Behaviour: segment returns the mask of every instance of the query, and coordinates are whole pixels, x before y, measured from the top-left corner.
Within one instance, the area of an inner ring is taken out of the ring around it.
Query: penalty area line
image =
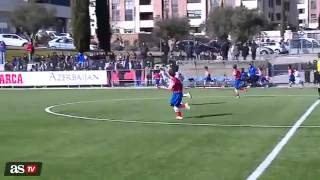
[[[320,103],[320,100],[318,100],[314,102],[307,110],[296,122],[290,129],[286,134],[281,140],[261,163],[250,175],[246,180],[257,180],[265,171],[270,165],[272,162],[279,154],[284,147],[293,136],[303,123],[309,116]]]

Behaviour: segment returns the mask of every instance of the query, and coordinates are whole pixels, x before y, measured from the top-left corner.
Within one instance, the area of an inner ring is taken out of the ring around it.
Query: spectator
[[[152,84],[152,70],[151,66],[146,66],[145,69],[145,77],[147,86],[151,86]]]
[[[121,63],[117,63],[116,68],[118,72],[119,81],[119,85],[122,86],[124,85],[125,74],[126,72],[122,64]]]
[[[143,60],[145,60],[147,57],[147,53],[148,55],[149,50],[146,44],[143,42],[140,48],[141,55]]]
[[[112,50],[111,53],[109,55],[110,61],[114,61],[113,62],[116,60],[116,56],[114,52]]]
[[[33,56],[34,52],[34,47],[32,41],[28,42],[28,43],[26,47],[26,51],[28,52],[28,63],[32,63]]]
[[[13,72],[14,71],[18,70],[17,69],[17,67],[18,61],[16,57],[14,57],[12,61]]]
[[[252,60],[256,60],[256,55],[257,45],[254,40],[251,46],[251,52]]]
[[[169,45],[167,44],[169,43],[163,42],[162,45],[162,49],[164,53],[163,57],[163,61],[166,62],[168,62],[168,57],[170,49]]]
[[[145,62],[144,66],[153,67],[154,65],[154,58],[152,54],[153,53],[149,53]]]
[[[114,69],[111,62],[110,61],[107,65],[106,69],[107,73],[108,86],[112,86],[112,73]]]
[[[234,60],[239,60],[240,53],[240,49],[239,44],[235,44],[234,47],[233,52]]]
[[[250,81],[251,86],[256,87],[256,80],[257,82],[256,78],[257,80],[256,75],[256,69],[250,62],[249,67],[249,77],[250,75],[249,79],[250,77],[249,83]]]
[[[141,81],[142,71],[142,67],[140,62],[136,62],[134,65],[135,73],[135,78],[136,84],[137,86],[141,86]]]
[[[228,60],[228,55],[230,47],[229,43],[230,44],[228,41],[226,41],[222,43],[221,50],[222,59],[224,60]]]
[[[6,48],[7,50],[5,42],[1,41],[0,42],[0,64],[5,64],[6,63],[5,56]]]
[[[201,47],[199,43],[200,42],[196,42],[194,49],[194,51],[196,55],[196,60],[200,60],[201,58],[200,57],[201,51]]]
[[[247,43],[244,43],[243,47],[242,45],[242,51],[241,49],[242,53],[243,60],[246,60],[248,55],[249,55],[249,45],[248,47]]]
[[[194,48],[189,40],[187,44],[185,47],[185,51],[187,55],[187,59],[190,60],[192,60],[193,56]]]

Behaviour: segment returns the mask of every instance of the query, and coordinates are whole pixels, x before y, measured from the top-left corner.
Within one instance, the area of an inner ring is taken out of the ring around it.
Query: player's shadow
[[[215,105],[224,104],[227,102],[211,102],[209,103],[193,103],[189,105],[194,106],[198,106],[211,105]]]
[[[251,95],[249,96],[245,96],[245,98],[275,98],[278,96],[274,96],[262,95]]]
[[[218,114],[210,114],[202,115],[194,116],[186,117],[186,119],[199,118],[215,117],[229,116],[233,115],[231,114],[233,113],[222,113]]]

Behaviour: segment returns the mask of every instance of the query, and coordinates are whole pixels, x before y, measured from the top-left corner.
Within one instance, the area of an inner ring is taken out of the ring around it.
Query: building
[[[311,28],[316,28],[320,27],[319,21],[320,15],[320,1],[318,0],[307,0],[305,1],[309,1],[308,19],[308,27]]]
[[[264,15],[270,22],[276,25],[280,25],[283,21],[288,25],[286,26],[297,27],[298,25],[298,14],[297,1],[299,0],[236,0],[236,5],[242,5],[250,9],[258,9],[258,11]]]
[[[126,34],[149,33],[153,31],[154,24],[158,20],[176,16],[179,17],[187,17],[190,21],[191,28],[194,33],[201,33],[200,26],[207,18],[207,0],[110,0],[110,9],[111,26],[113,30],[113,33]],[[96,19],[94,10],[95,6],[95,0],[90,0],[91,31],[93,36],[95,35],[96,23]]]
[[[249,9],[258,9],[262,11],[263,11],[263,1],[259,0],[236,0],[236,6],[240,6],[242,5],[248,8]]]
[[[318,19],[320,15],[320,1],[314,0],[298,0],[298,4],[299,22],[299,26],[303,28],[310,28],[314,29],[319,27],[318,20]]]
[[[210,9],[212,9],[212,7],[221,6],[222,3],[224,7],[225,6],[234,7],[242,6],[246,7],[249,9],[256,9],[261,13],[272,23],[276,25],[280,25],[284,17],[285,23],[289,26],[298,26],[298,19],[297,0],[209,0]],[[283,10],[284,8],[284,14],[282,14]],[[318,0],[319,4],[320,2],[319,0]]]
[[[298,15],[299,23],[299,27],[303,27],[304,28],[309,27],[309,0],[298,0]]]
[[[11,33],[15,31],[15,28],[10,25],[10,18],[11,14],[15,9],[15,8],[24,3],[26,3],[30,0],[0,0],[0,33],[7,33],[11,32]],[[38,0],[35,2],[43,4],[44,6],[48,8],[52,8],[56,9],[56,16],[58,20],[59,18],[59,22],[63,23],[64,28],[62,29],[65,31],[69,28],[67,27],[70,22],[71,14],[70,4],[70,0]],[[39,16],[41,16],[41,12],[39,12]]]
[[[91,35],[95,35],[96,34],[97,24],[97,19],[95,11],[96,3],[95,5],[96,0],[89,0],[89,7],[90,23]]]
[[[110,11],[111,25],[114,35],[129,36],[133,36],[139,34],[150,34],[154,27],[155,22],[158,20],[176,16],[181,17],[186,17],[189,19],[191,27],[191,32],[198,34],[203,34],[203,33],[200,27],[206,21],[209,14],[214,7],[221,6],[237,7],[242,5],[250,9],[256,9],[272,22],[275,25],[279,27],[283,20],[288,26],[298,26],[298,15],[297,0],[109,0],[110,6]],[[95,0],[91,0],[90,6],[91,24],[91,29],[92,35],[95,35],[96,28],[95,5]],[[313,0],[319,3],[319,0]],[[316,5],[317,9],[319,6],[317,3]],[[133,39],[138,37],[134,36]]]

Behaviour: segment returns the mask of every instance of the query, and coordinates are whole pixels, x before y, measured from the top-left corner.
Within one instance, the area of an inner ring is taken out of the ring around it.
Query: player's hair
[[[205,66],[204,69],[207,70],[208,70],[208,66]]]
[[[233,69],[236,69],[237,67],[237,65],[233,65]]]
[[[168,72],[171,77],[174,77],[175,75],[175,71],[172,69],[171,68]]]

